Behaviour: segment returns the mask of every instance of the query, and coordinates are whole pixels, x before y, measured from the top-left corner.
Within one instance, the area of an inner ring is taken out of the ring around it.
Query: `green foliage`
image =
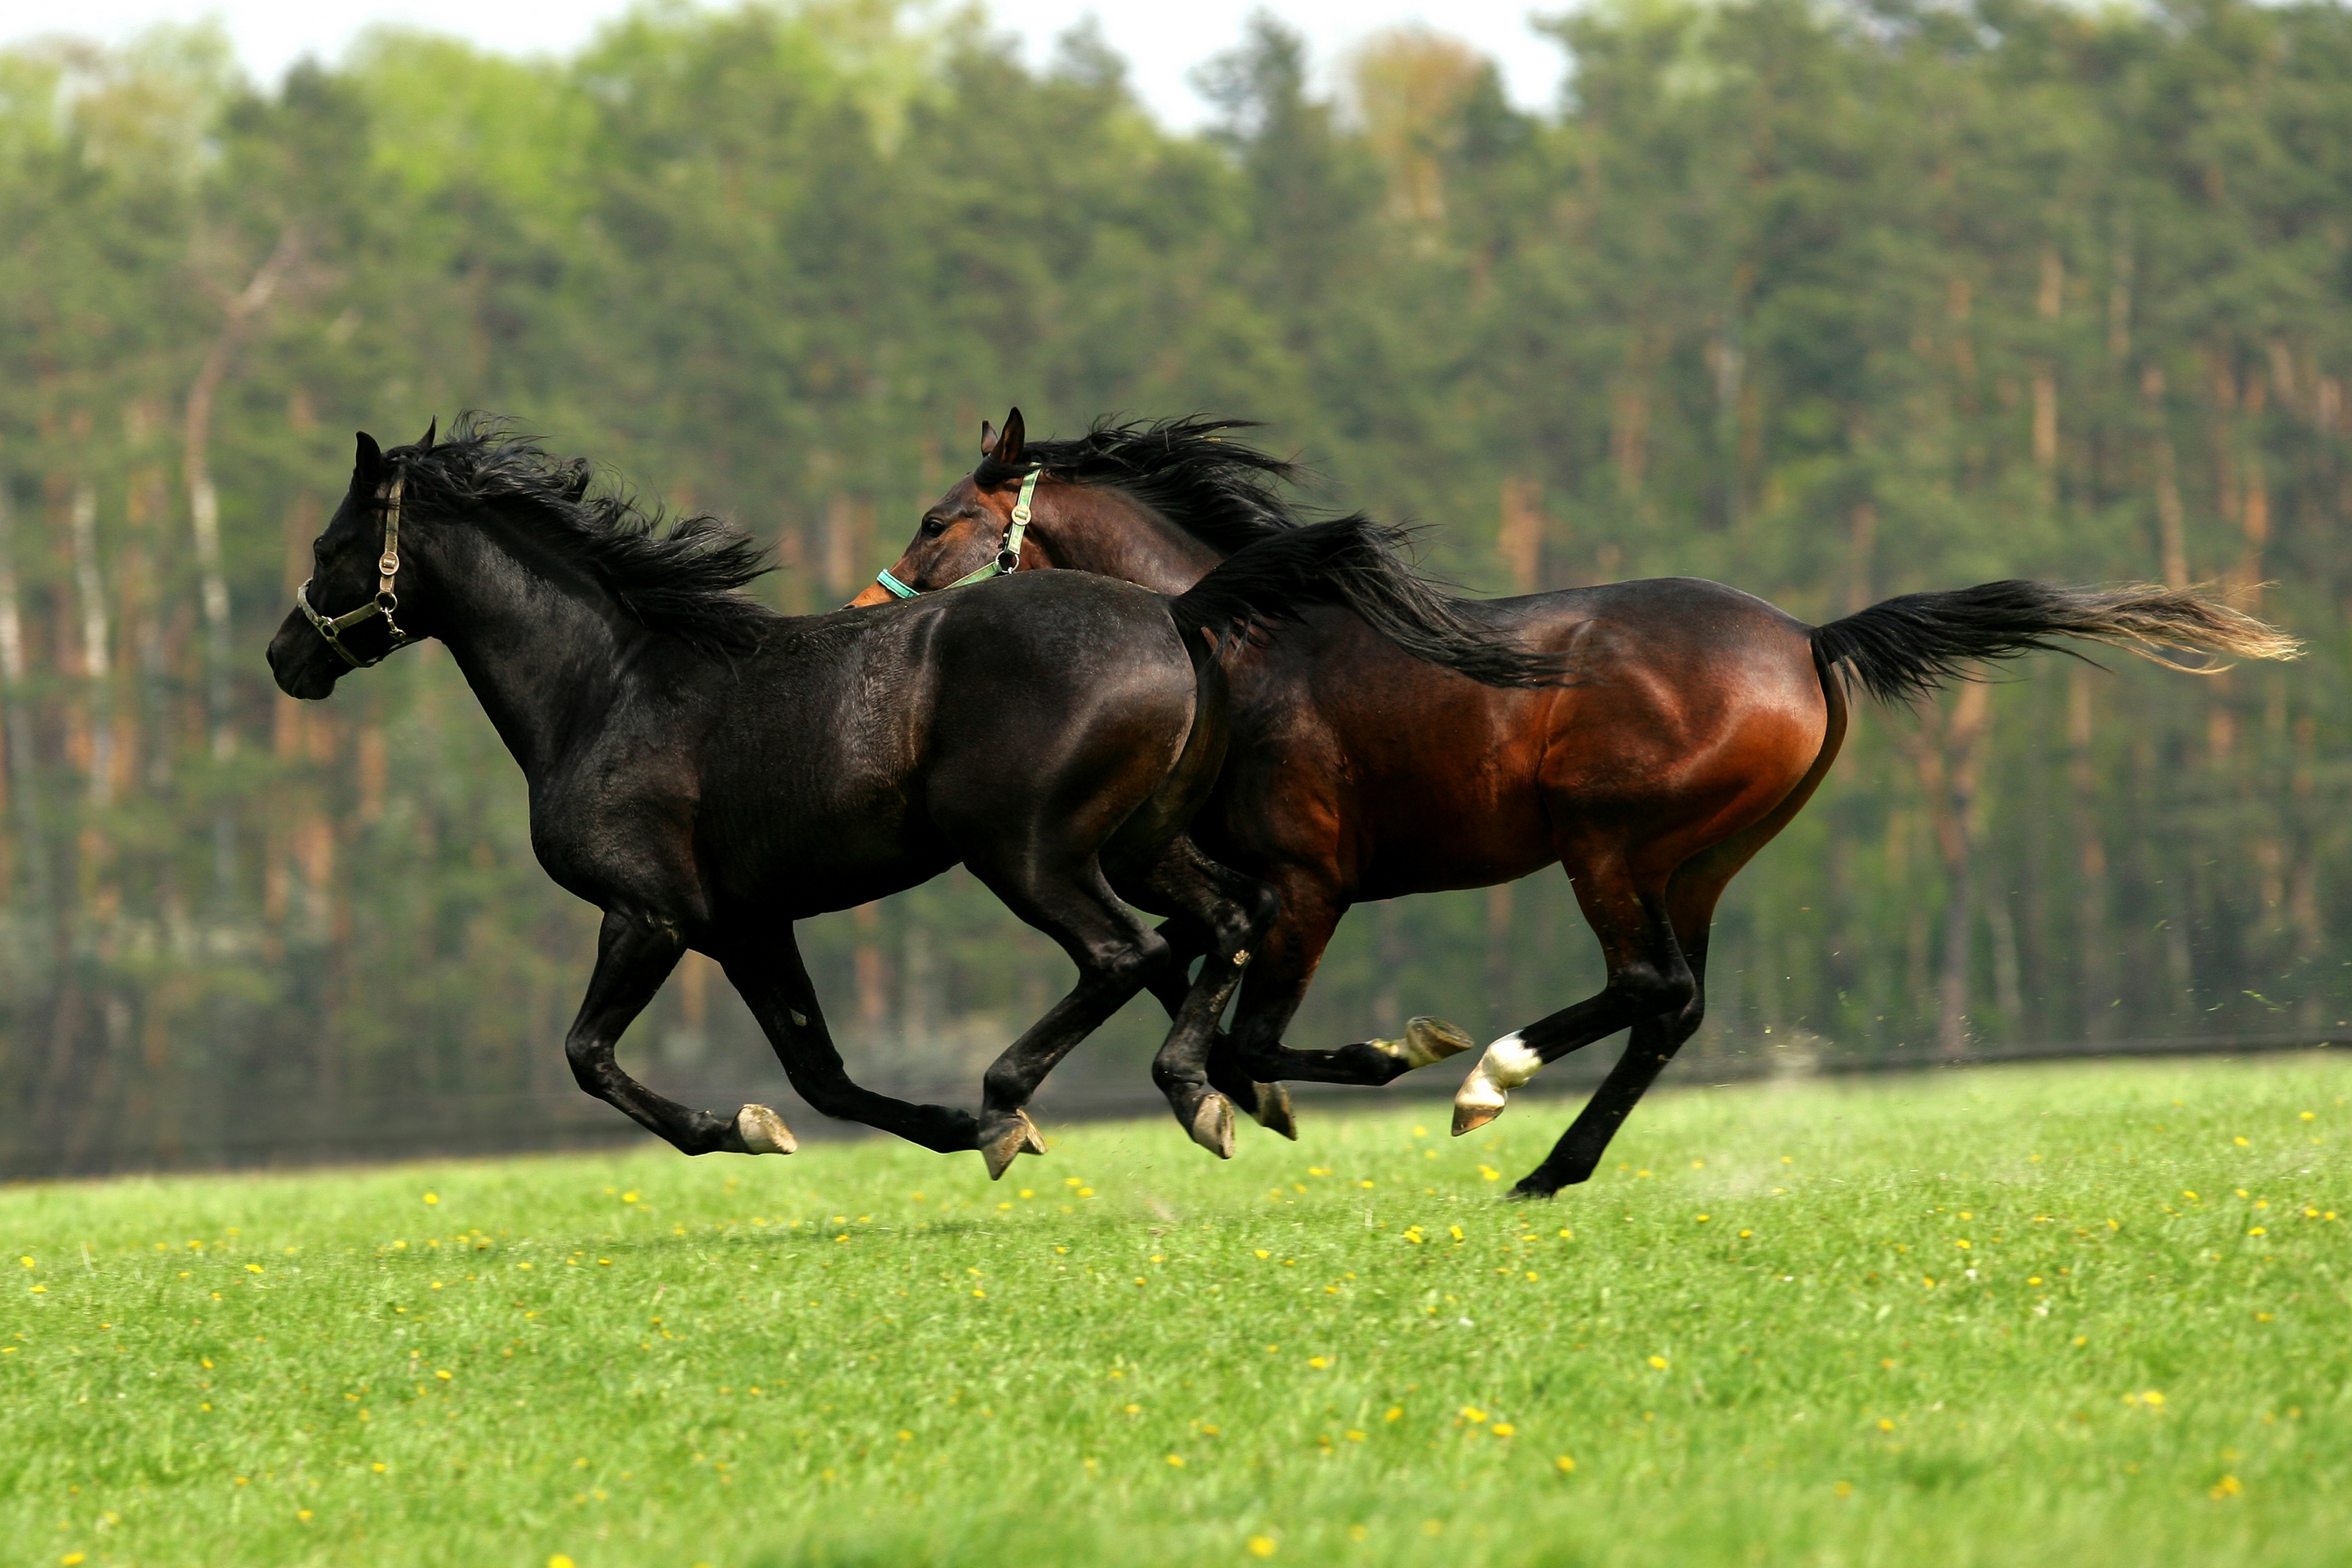
[[[2340,1561],[2352,1483],[2341,1183],[2352,1071],[2319,1058],[2242,1064],[2042,1068],[1658,1096],[1594,1183],[1548,1205],[1509,1205],[1494,1195],[1546,1146],[1562,1108],[1529,1102],[1465,1143],[1408,1110],[1318,1121],[1297,1147],[1261,1135],[1221,1165],[1166,1120],[1078,1129],[994,1185],[975,1161],[883,1142],[816,1145],[789,1159],[682,1161],[669,1151],[314,1174],[18,1187],[0,1194],[10,1314],[0,1340],[0,1412],[22,1439],[0,1456],[0,1517],[24,1562],[85,1562],[657,1564],[1219,1563],[1558,1564],[1836,1561],[1947,1565],[2315,1564]]]
[[[401,440],[467,405],[512,414],[681,506],[721,510],[777,545],[782,608],[836,605],[896,552],[919,506],[968,466],[979,419],[1019,401],[1039,431],[1075,429],[1103,410],[1250,415],[1329,477],[1328,500],[1427,524],[1428,564],[1483,593],[1667,573],[1718,577],[1818,622],[1891,594],[2010,575],[2219,581],[2314,642],[2310,663],[2209,679],[2029,665],[1984,701],[1865,719],[1815,805],[1734,887],[1720,917],[1701,1057],[2339,1028],[2352,1013],[2346,668],[2352,15],[2335,4],[2095,10],[2039,2],[1597,5],[1556,24],[1575,68],[1556,112],[1514,111],[1482,61],[1425,36],[1384,40],[1326,102],[1294,37],[1262,22],[1211,75],[1220,128],[1174,137],[1139,110],[1097,38],[1032,71],[970,17],[847,1],[634,11],[572,59],[518,62],[402,31],[261,94],[236,82],[216,33],[167,32],[114,52],[68,43],[0,54],[0,499],[8,521],[0,1055],[20,1089],[0,1152],[16,1169],[219,1158],[399,1105],[379,1126],[525,1140],[577,1108],[555,1045],[586,966],[591,924],[532,865],[518,782],[446,658],[412,653],[308,710],[277,698],[257,658],[340,486],[352,427]],[[1065,984],[1061,960],[961,876],[807,933],[819,983],[859,1064],[960,1084]],[[1344,928],[1293,1038],[1329,1044],[1432,1010],[1498,1032],[1579,998],[1598,980],[1568,889],[1549,875],[1505,895],[1457,893],[1362,913]],[[708,970],[691,965],[640,1031],[675,1076],[752,1081],[763,1049]],[[1124,1081],[1156,1027],[1137,1009],[1090,1058]],[[194,529],[204,479],[219,495],[218,576]],[[204,605],[216,587],[229,606],[222,659]]]

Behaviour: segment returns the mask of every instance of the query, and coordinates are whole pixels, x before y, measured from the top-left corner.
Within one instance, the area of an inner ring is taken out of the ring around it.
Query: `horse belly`
[[[1488,886],[1527,875],[1550,863],[1554,856],[1539,784],[1547,711],[1558,699],[1555,692],[1486,688],[1412,660],[1382,644],[1382,651],[1357,665],[1366,677],[1328,709],[1332,728],[1344,744],[1348,831],[1343,859],[1357,899],[1379,899],[1415,892]]]

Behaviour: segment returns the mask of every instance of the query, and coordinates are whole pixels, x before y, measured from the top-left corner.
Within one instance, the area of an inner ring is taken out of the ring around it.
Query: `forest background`
[[[722,11],[651,5],[573,58],[526,63],[399,31],[257,92],[208,31],[160,31],[119,50],[58,39],[0,52],[0,1169],[21,1173],[546,1141],[623,1124],[572,1089],[559,1041],[587,975],[595,914],[550,884],[530,856],[521,781],[446,656],[426,644],[305,707],[277,694],[259,658],[346,476],[354,427],[394,442],[470,406],[509,415],[677,508],[719,510],[773,544],[782,567],[760,590],[793,612],[837,605],[898,553],[922,504],[971,465],[980,419],[1020,403],[1034,431],[1073,433],[1101,413],[1243,415],[1326,476],[1319,500],[1424,524],[1425,564],[1481,594],[1670,574],[1717,577],[1819,622],[1895,593],[2010,576],[2216,582],[2312,642],[2308,662],[2202,679],[2041,658],[1910,714],[1870,711],[1814,805],[1733,887],[1717,922],[1708,1023],[1686,1069],[2179,1037],[2324,1037],[2352,1016],[2346,604],[2352,586],[2352,11],[2338,4],[1601,3],[1549,25],[1572,68],[1556,110],[1513,110],[1482,58],[1429,33],[1380,37],[1315,93],[1298,40],[1265,20],[1207,73],[1220,124],[1179,136],[1141,111],[1100,39],[1081,29],[1034,71],[976,16],[815,0]],[[954,1093],[1066,984],[1067,963],[961,872],[803,935],[854,1069]],[[1495,1033],[1588,994],[1599,966],[1560,876],[1362,909],[1343,928],[1291,1039],[1332,1044],[1428,1011]],[[758,1034],[709,964],[690,958],[624,1048],[670,1088],[777,1089]],[[1065,1074],[1134,1089],[1158,1023],[1137,1006]]]

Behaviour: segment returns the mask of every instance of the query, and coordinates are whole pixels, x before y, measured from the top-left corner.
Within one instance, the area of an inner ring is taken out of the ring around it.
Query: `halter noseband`
[[[312,580],[306,580],[297,593],[298,605],[321,637],[352,668],[370,668],[417,638],[401,629],[394,617],[398,605],[394,586],[400,565],[398,552],[398,527],[404,477],[397,471],[381,498],[385,512],[383,548],[378,565],[381,584],[373,598],[342,616],[330,619],[313,608],[307,595]],[[380,615],[390,630],[391,643],[384,652],[372,658],[362,658],[346,647],[340,636],[344,630]]]
[[[894,595],[903,600],[980,582],[1017,570],[1024,534],[1032,515],[1032,499],[1043,468],[1033,468],[1024,477],[1000,552],[991,563],[939,589],[924,590],[907,585],[886,568],[877,574],[877,582]]]

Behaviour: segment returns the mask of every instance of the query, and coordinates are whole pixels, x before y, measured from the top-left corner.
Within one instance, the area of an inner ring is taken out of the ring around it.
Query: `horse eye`
[[[936,517],[927,517],[921,522],[921,532],[925,538],[936,538],[944,532],[947,526],[945,521]]]

